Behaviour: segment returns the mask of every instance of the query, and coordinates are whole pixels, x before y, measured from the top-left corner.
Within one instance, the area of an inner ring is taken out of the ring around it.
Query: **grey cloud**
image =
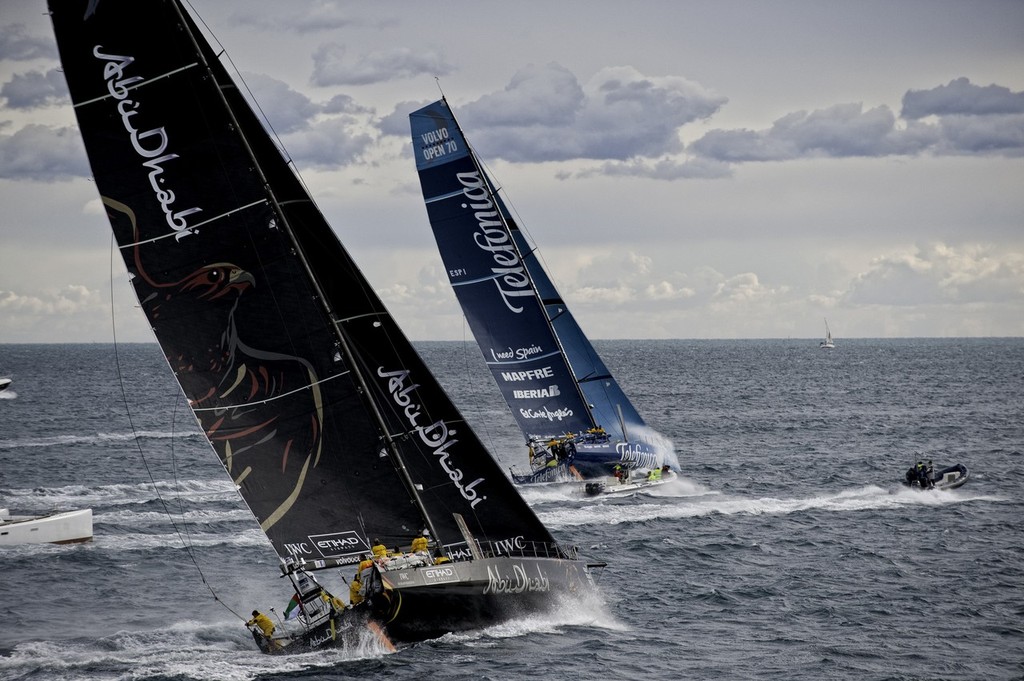
[[[313,102],[306,96],[294,90],[282,81],[260,74],[245,74],[245,81],[251,90],[260,107],[275,130],[280,134],[285,134],[306,128],[310,120],[320,112],[321,106]]]
[[[536,126],[550,127],[572,125],[585,105],[585,95],[574,74],[556,63],[541,67],[530,65],[517,72],[503,91],[485,95],[479,99],[460,108],[458,116],[479,129],[496,128],[511,128],[516,130]]]
[[[378,127],[384,135],[391,135],[404,138],[408,138],[410,134],[409,114],[428,104],[427,100],[421,101],[405,101],[398,104],[392,113],[384,116],[378,122]]]
[[[938,151],[951,154],[959,153],[968,154],[1000,154],[1010,156],[1024,155],[1024,114],[1013,115],[967,116],[944,116],[940,122],[942,133],[942,144]]]
[[[37,71],[32,71],[22,74],[14,74],[11,79],[0,87],[0,97],[5,99],[9,108],[14,109],[31,109],[69,101],[69,95],[63,74],[55,68],[44,73]]]
[[[317,122],[297,134],[291,136],[285,141],[289,154],[302,167],[325,168],[336,168],[357,160],[372,144],[373,138],[368,134],[357,132],[353,129],[353,121],[345,116]]]
[[[438,52],[431,50],[414,51],[408,48],[399,47],[375,52],[364,55],[353,64],[345,64],[345,50],[343,46],[331,43],[320,46],[313,54],[314,64],[312,83],[319,86],[342,85],[362,85],[414,77],[422,75],[441,76],[450,73],[453,69]]]
[[[475,144],[485,157],[528,162],[557,161],[583,158],[622,161],[636,157],[654,158],[683,149],[677,130],[684,124],[709,117],[726,102],[725,98],[706,91],[698,85],[677,77],[648,77],[629,67],[604,69],[583,87],[572,73],[556,63],[540,67],[532,66],[517,73],[504,91],[487,95],[458,109],[459,118],[471,130]]]
[[[938,116],[961,115],[984,116],[996,114],[1024,114],[1024,92],[1013,92],[1008,88],[993,84],[985,87],[974,85],[965,76],[928,90],[910,90],[903,97],[901,116],[907,119],[918,119],[934,115]]]
[[[779,161],[811,156],[838,157],[876,157],[897,154],[916,154],[935,143],[939,132],[930,126],[916,125],[903,130],[897,128],[895,116],[888,107],[882,106],[864,111],[862,104],[842,104],[808,113],[804,111],[792,113],[777,120],[771,128],[762,131],[740,130],[712,130],[691,145],[689,150],[706,157],[728,162],[763,161]]]
[[[341,94],[343,95],[337,95],[327,102],[323,107],[323,112],[330,114],[338,113],[353,114],[365,114],[372,113],[373,109],[357,104],[352,96]]]
[[[965,77],[928,91],[910,91],[903,97],[903,119],[898,119],[888,107],[881,106],[865,111],[861,104],[843,104],[810,112],[801,111],[785,115],[766,130],[712,130],[691,144],[687,150],[697,155],[727,163],[778,161],[812,157],[873,157],[914,155],[927,152],[939,155],[964,154],[995,154],[1017,156],[1024,154],[1024,93],[1013,93],[1006,88],[993,85],[984,88],[972,85]],[[920,120],[935,115],[937,122]]]
[[[0,60],[25,61],[40,58],[57,59],[57,52],[54,42],[50,36],[35,36],[27,33],[24,24],[11,24],[0,31]]]
[[[73,177],[92,176],[78,130],[70,127],[55,128],[36,124],[30,124],[10,135],[0,135],[0,178],[19,180],[28,179],[43,181],[67,180]]]

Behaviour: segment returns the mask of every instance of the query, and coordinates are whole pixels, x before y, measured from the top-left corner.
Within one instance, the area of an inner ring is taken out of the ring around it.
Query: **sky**
[[[826,318],[839,346],[845,338],[1024,336],[1024,2],[983,0],[774,0],[587,1],[333,2],[326,0],[193,0],[192,6],[224,48],[287,149],[322,211],[407,335],[416,341],[471,338],[447,281],[423,206],[409,138],[408,113],[445,93],[466,133],[539,249],[561,294],[591,338],[822,338]],[[43,0],[3,0],[0,26],[0,343],[153,341],[111,242],[64,82]]]

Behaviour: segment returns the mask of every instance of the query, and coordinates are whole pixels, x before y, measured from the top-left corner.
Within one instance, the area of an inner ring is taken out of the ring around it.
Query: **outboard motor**
[[[585,494],[588,496],[595,496],[600,494],[604,492],[605,488],[605,484],[602,482],[586,482],[585,485]]]

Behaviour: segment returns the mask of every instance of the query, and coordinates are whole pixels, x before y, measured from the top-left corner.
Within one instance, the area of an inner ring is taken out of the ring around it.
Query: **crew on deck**
[[[357,605],[363,601],[363,597],[361,593],[362,585],[360,578],[360,573],[357,572],[354,576],[352,581],[349,585],[350,606],[353,607]]]
[[[252,610],[252,618],[246,622],[246,626],[250,628],[256,625],[268,640],[272,635],[275,629],[275,626],[272,620],[267,616],[257,610]]]

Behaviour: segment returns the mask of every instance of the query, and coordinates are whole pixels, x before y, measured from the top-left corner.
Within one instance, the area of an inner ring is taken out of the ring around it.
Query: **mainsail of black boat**
[[[535,247],[527,241],[466,138],[444,98],[410,114],[413,148],[429,220],[451,283],[491,373],[528,444],[532,473],[513,476],[519,482],[547,481],[567,465],[586,478],[608,475],[614,466],[661,468],[665,463],[665,452],[650,440],[650,432],[573,317],[542,266]]]
[[[138,300],[198,422],[279,557],[303,603],[300,629],[256,640],[269,652],[331,645],[358,615],[384,626],[391,638],[417,640],[496,621],[515,613],[547,606],[560,594],[591,588],[590,574],[573,549],[561,547],[520,496],[433,377],[340,242],[194,22],[178,0],[48,0],[61,59],[94,176]],[[363,605],[341,610],[312,577],[315,570],[335,568],[349,575],[361,564]],[[423,533],[429,537],[429,551],[413,560],[362,562],[374,543],[403,548]]]

